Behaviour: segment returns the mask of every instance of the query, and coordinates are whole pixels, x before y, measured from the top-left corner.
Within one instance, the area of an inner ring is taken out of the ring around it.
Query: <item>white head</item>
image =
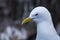
[[[24,23],[25,20],[25,23],[28,22],[32,21],[31,20],[31,19],[37,23],[44,21],[49,21],[51,18],[50,12],[44,7],[37,7],[33,9],[30,14],[29,17],[24,20],[23,21],[22,23]]]

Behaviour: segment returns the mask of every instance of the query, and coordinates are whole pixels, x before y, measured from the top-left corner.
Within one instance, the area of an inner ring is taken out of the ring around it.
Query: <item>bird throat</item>
[[[45,37],[48,36],[56,34],[56,32],[54,28],[52,23],[44,21],[45,22],[42,22],[38,24],[37,25],[37,37],[47,38]]]

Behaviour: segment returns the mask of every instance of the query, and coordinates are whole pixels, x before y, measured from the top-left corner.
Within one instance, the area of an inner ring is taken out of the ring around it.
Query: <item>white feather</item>
[[[32,18],[34,22],[35,21],[37,25],[37,35],[36,40],[60,40],[60,37],[58,36],[56,31],[53,25],[52,19],[50,13],[47,9],[48,8],[42,7],[37,7],[33,9],[30,14],[29,18]],[[34,14],[39,14],[37,16]]]

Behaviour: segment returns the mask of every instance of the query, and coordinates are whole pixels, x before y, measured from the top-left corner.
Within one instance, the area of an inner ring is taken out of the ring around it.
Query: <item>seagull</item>
[[[40,6],[41,7],[37,7],[32,10],[29,16],[30,17],[25,18],[22,22],[22,24],[28,23],[29,22],[33,20],[37,25],[37,33],[36,40],[60,40],[60,38],[55,29],[52,21],[51,14],[46,7]]]

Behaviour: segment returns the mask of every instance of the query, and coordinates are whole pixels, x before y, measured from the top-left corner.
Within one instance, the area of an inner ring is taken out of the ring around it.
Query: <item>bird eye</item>
[[[37,14],[39,13],[35,14],[35,16],[39,15]]]

